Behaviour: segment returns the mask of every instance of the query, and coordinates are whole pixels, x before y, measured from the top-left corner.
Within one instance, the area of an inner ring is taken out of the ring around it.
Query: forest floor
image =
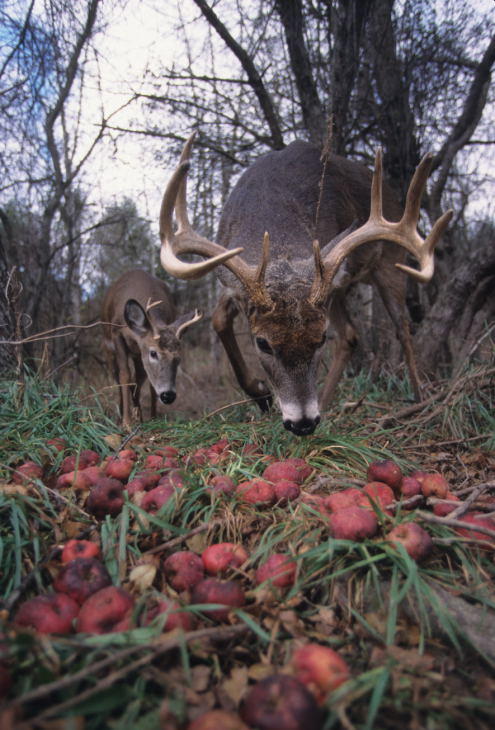
[[[454,381],[432,384],[421,408],[411,403],[405,384],[390,379],[375,386],[364,376],[342,386],[339,398],[313,435],[299,440],[284,430],[278,412],[262,417],[253,405],[239,403],[192,419],[156,420],[123,434],[98,401],[32,378],[0,384],[0,726],[1,730],[56,729],[180,730],[303,729],[487,729],[495,726],[495,401],[493,367],[468,370]],[[447,500],[423,494],[408,500],[396,485],[392,502],[371,501],[366,508],[377,524],[372,537],[347,539],[335,537],[329,496],[353,487],[363,493],[370,463],[391,459],[406,476],[416,470],[443,475],[449,487]],[[164,565],[172,554],[188,552],[188,565],[213,570],[203,556],[207,547],[227,542],[243,547],[243,560],[218,576],[234,597],[228,610],[218,610],[231,599],[215,599],[195,587],[197,577],[174,583],[181,571]],[[271,463],[299,458],[312,468],[295,478],[301,482],[285,504],[269,495],[249,501],[242,490],[214,490],[215,477],[228,477],[235,485],[261,477]],[[427,556],[418,561],[388,536],[394,525],[418,523],[432,540]],[[314,645],[333,650],[347,668],[337,680],[327,659],[303,672],[297,659],[300,648]],[[72,539],[85,540],[98,551],[77,574],[63,549]],[[100,503],[95,496],[102,473],[112,476],[117,461],[122,482]],[[259,570],[274,555],[283,555],[289,569],[262,582]],[[103,584],[112,597],[91,612],[91,591]],[[88,449],[98,470],[80,477]],[[170,478],[161,486],[162,505],[151,474]],[[60,592],[70,597],[63,609],[52,601]],[[469,530],[461,523],[474,511],[479,516]],[[123,598],[124,614],[116,614],[115,594]],[[208,726],[202,714],[221,709]],[[54,614],[65,619],[64,628],[49,621]],[[268,700],[252,692],[272,687]],[[77,473],[66,477],[70,456]],[[456,510],[440,517],[445,504]],[[39,469],[19,468],[31,460]],[[174,616],[180,627],[170,628]]]

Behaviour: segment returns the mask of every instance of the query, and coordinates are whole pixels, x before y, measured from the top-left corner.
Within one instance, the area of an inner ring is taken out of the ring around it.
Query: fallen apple
[[[30,627],[43,634],[66,634],[72,632],[73,622],[80,610],[79,604],[72,598],[64,593],[56,593],[52,594],[39,595],[25,601],[20,605],[14,617],[14,623],[19,626]]]
[[[74,471],[68,472],[59,475],[54,486],[59,489],[71,488],[77,490],[85,490],[91,488],[91,479],[85,472],[85,470],[78,470]]]
[[[181,628],[188,632],[194,628],[195,621],[192,613],[188,611],[183,611],[178,603],[169,599],[164,598],[157,601],[145,610],[143,618],[143,625],[149,625],[159,616],[165,616],[165,622],[163,626],[163,631],[170,631],[177,628]]]
[[[408,499],[412,497],[422,495],[421,484],[417,478],[410,476],[404,476],[401,483],[399,492],[404,499]]]
[[[350,678],[350,670],[348,664],[339,653],[329,647],[314,643],[309,643],[295,650],[290,663],[294,676],[310,690],[319,705],[324,703],[329,694]]]
[[[216,494],[218,495],[222,494],[227,495],[234,493],[236,489],[236,486],[233,480],[227,475],[218,474],[212,477],[209,482],[206,488],[206,491],[212,494]]]
[[[273,484],[261,479],[256,479],[249,480],[239,483],[236,489],[236,495],[240,501],[257,506],[261,508],[271,506],[274,504],[276,498]]]
[[[92,541],[80,539],[71,539],[63,547],[61,555],[61,562],[65,564],[77,558],[98,558],[100,554],[100,549],[98,544]]]
[[[370,482],[379,482],[384,483],[391,487],[396,494],[400,492],[400,487],[403,476],[401,469],[393,460],[386,459],[384,460],[374,461],[368,466],[367,473],[367,480]]]
[[[114,517],[120,513],[124,502],[124,484],[118,480],[108,477],[101,477],[91,489],[86,502],[86,509],[97,519],[102,520],[108,515]]]
[[[467,527],[456,527],[455,530],[458,535],[475,540],[481,540],[486,543],[478,547],[489,550],[495,547],[495,535],[486,534],[475,529],[481,527],[491,530],[495,532],[495,520],[479,512],[468,512],[460,518]]]
[[[131,617],[134,601],[131,595],[122,588],[111,585],[102,589],[88,597],[81,607],[76,622],[77,631],[92,634],[104,634],[113,632],[129,630],[132,626]]]
[[[356,506],[344,508],[330,514],[327,519],[330,531],[334,539],[344,539],[356,541],[361,541],[373,537],[376,533],[378,529],[377,518],[372,510]]]
[[[424,560],[431,552],[433,548],[433,542],[428,532],[415,522],[406,522],[397,525],[390,530],[385,537],[386,540],[394,545],[400,544],[404,547],[411,558],[418,562]]]
[[[209,710],[199,716],[187,726],[187,730],[250,730],[237,714],[223,710]]]
[[[12,474],[12,481],[17,484],[28,484],[37,479],[41,479],[43,475],[43,467],[33,461],[27,461],[15,468]]]
[[[176,491],[173,486],[162,484],[146,492],[140,503],[141,508],[148,512],[153,513],[158,512],[163,505],[167,504],[174,495]]]
[[[436,516],[445,516],[449,514],[457,508],[461,502],[461,499],[452,492],[448,491],[445,497],[446,502],[436,502],[433,506],[433,511]],[[451,504],[452,501],[458,504]]]
[[[393,513],[392,507],[395,501],[395,496],[391,487],[384,483],[372,481],[368,483],[363,487],[362,494],[357,502],[358,506],[368,509],[373,509],[377,507],[388,515]]]
[[[330,512],[334,512],[340,509],[357,505],[362,496],[363,492],[361,489],[355,488],[346,488],[344,489],[333,493],[323,498],[323,502],[326,509]]]
[[[300,495],[301,489],[299,485],[295,482],[284,479],[274,483],[275,501],[278,506],[286,506],[291,501],[297,499]]]
[[[167,557],[163,564],[163,568],[167,581],[175,590],[179,592],[191,589],[204,578],[204,568],[202,559],[197,555],[191,551],[183,550],[185,551],[179,551]]]
[[[56,591],[67,594],[78,603],[81,604],[92,594],[111,584],[111,578],[105,566],[98,559],[89,557],[90,558],[77,558],[69,562],[62,567],[55,579],[53,584]]]
[[[128,458],[114,457],[108,460],[105,470],[105,475],[108,477],[118,479],[119,481],[126,482],[134,468],[135,464],[133,460]]]
[[[247,725],[258,730],[320,730],[323,720],[321,712],[313,696],[303,683],[294,677],[283,674],[275,674],[260,681],[250,688],[241,703],[240,710],[240,716]]]
[[[449,490],[449,484],[445,478],[441,474],[435,473],[427,473],[424,477],[421,484],[422,493],[426,497],[436,497],[444,500]]]
[[[288,459],[286,460],[274,461],[265,468],[262,474],[262,478],[267,481],[274,483],[283,479],[301,484],[313,469],[303,460],[295,459]]]
[[[202,613],[213,619],[220,621],[226,621],[232,608],[237,607],[242,607],[245,603],[245,597],[244,592],[239,584],[233,580],[220,580],[216,578],[205,578],[196,584],[192,589],[191,600],[191,604],[218,604],[222,607],[209,609],[202,609]]]
[[[204,549],[201,558],[206,572],[210,575],[218,575],[223,574],[233,567],[237,568],[244,564],[249,557],[247,552],[243,546],[229,542],[224,542],[211,545]]]
[[[283,553],[274,553],[263,563],[257,569],[255,575],[255,583],[258,585],[267,582],[271,585],[281,588],[292,586],[295,580],[297,568],[296,562],[292,560],[290,555]]]

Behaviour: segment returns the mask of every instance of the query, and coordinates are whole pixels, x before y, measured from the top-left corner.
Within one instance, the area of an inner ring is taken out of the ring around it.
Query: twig
[[[420,518],[428,522],[445,525],[449,527],[458,527],[485,534],[491,538],[495,538],[495,530],[479,525],[451,518],[450,515],[444,517],[440,517],[420,510],[418,510],[416,514]]]
[[[0,345],[5,345],[5,344],[18,346],[19,345],[32,342],[63,337],[73,334],[73,331],[65,332],[60,332],[60,330],[68,329],[72,330],[81,329],[89,329],[104,324],[109,324],[102,321],[98,321],[93,323],[85,325],[70,324],[64,325],[37,333],[21,339],[13,340],[0,340]]]
[[[221,524],[222,520],[214,520],[214,521],[200,525],[187,533],[181,535],[144,552],[142,555],[156,554],[177,546],[195,535],[207,530],[211,527]]]

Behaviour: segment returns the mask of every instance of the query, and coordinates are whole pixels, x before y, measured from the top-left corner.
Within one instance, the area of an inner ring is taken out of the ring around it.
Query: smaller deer
[[[150,418],[156,417],[157,396],[165,404],[171,404],[177,396],[175,383],[181,348],[180,339],[186,328],[203,318],[197,310],[177,317],[174,303],[170,291],[164,282],[141,270],[130,270],[121,275],[109,288],[104,299],[102,310],[105,343],[109,364],[120,387],[120,409],[123,427],[129,428],[131,424],[131,401],[142,421],[142,410],[140,400],[142,386],[147,376],[150,387]],[[130,370],[132,361],[134,373]]]

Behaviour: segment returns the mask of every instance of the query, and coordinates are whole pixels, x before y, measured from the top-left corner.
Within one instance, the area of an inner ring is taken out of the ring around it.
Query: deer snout
[[[313,418],[307,418],[305,417],[295,421],[286,418],[283,422],[284,427],[296,435],[301,436],[306,436],[312,434],[321,420],[319,415]]]
[[[176,398],[176,392],[173,390],[166,390],[168,391],[164,391],[159,394],[160,400],[165,404],[171,404]]]

